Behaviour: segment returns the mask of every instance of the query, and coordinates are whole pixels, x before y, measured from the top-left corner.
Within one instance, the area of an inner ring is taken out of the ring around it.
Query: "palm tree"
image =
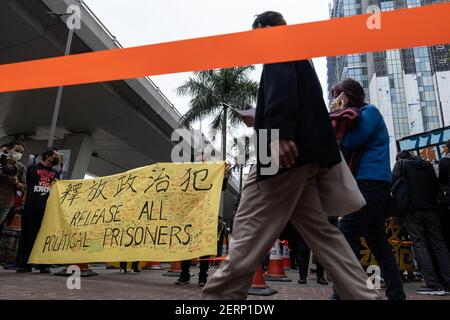
[[[181,121],[181,126],[188,127],[198,121],[213,115],[213,119],[210,128],[212,132],[220,130],[222,134],[222,160],[226,160],[226,136],[228,127],[234,127],[241,122],[237,113],[231,110],[229,112],[227,105],[242,107],[252,103],[256,100],[259,83],[249,78],[250,73],[255,69],[254,66],[246,66],[233,68],[212,70],[197,72],[185,83],[177,89],[177,93],[182,96],[190,96],[190,110],[183,117]]]

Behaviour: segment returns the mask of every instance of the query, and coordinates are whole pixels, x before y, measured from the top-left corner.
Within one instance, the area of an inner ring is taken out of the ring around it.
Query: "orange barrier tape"
[[[228,257],[224,256],[222,257],[216,257],[205,258],[203,259],[199,258],[196,260],[201,261],[223,261]]]
[[[257,30],[224,35],[122,49],[116,49],[12,64],[0,65],[0,92],[109,81],[172,73],[213,69],[264,63],[269,63],[298,60],[322,56],[332,56],[420,46],[450,43],[450,2],[409,9],[403,9],[381,13],[381,29],[370,30],[367,26],[368,15],[363,15],[325,21]]]
[[[414,244],[410,241],[406,241],[392,240],[388,240],[393,244],[400,244],[404,246],[411,246]]]

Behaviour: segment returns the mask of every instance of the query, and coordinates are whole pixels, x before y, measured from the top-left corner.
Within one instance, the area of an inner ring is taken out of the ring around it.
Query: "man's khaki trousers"
[[[325,269],[333,282],[341,299],[380,299],[375,289],[369,289],[367,285],[367,276],[343,235],[339,230],[328,222],[327,216],[323,210],[317,187],[320,169],[319,164],[315,163],[295,168],[285,173],[260,182],[256,182],[256,168],[252,169],[243,190],[240,204],[234,222],[229,254],[223,265],[208,281],[202,292],[202,299],[233,300],[247,299],[247,292],[250,287],[254,273],[263,260],[289,220],[294,225]]]

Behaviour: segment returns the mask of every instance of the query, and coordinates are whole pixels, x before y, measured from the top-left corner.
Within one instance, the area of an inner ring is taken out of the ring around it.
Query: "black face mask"
[[[51,162],[52,167],[53,166],[57,166],[59,164],[60,160],[59,158],[53,158]]]

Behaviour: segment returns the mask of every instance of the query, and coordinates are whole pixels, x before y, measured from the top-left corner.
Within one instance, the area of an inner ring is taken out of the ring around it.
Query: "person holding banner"
[[[326,211],[333,209],[333,215],[343,215],[363,207],[364,201],[348,168],[343,163],[331,124],[320,83],[311,60],[264,64],[259,91],[255,119],[257,143],[257,166],[250,173],[243,190],[240,204],[235,218],[229,254],[223,265],[210,279],[202,291],[202,298],[219,300],[230,299],[241,300],[246,299],[255,271],[288,222],[290,220],[328,272],[343,299],[376,300],[380,298],[376,291],[367,286],[368,278],[341,232],[328,222]],[[258,15],[254,21],[253,29],[287,25],[281,13],[269,11]],[[268,160],[261,150],[270,150]],[[272,166],[281,169],[272,171]],[[341,192],[350,188],[352,192]],[[272,139],[278,131],[278,137]]]
[[[42,162],[29,166],[27,170],[27,195],[24,210],[22,216],[22,235],[21,233],[22,249],[20,252],[19,263],[18,273],[23,273],[32,272],[31,266],[27,263],[35,241],[38,234],[45,211],[47,200],[53,183],[59,178],[59,174],[53,167],[59,165],[59,154],[56,148],[46,150],[42,154]],[[50,273],[49,267],[40,264],[40,273]]]
[[[198,281],[198,286],[203,286],[206,284],[208,276],[208,272],[210,264],[209,260],[210,256],[203,256],[199,258],[200,262],[200,269]],[[179,279],[174,283],[177,285],[181,285],[190,284],[190,280],[191,276],[190,269],[192,262],[191,260],[183,260],[181,263],[181,268],[182,270]],[[217,241],[218,245],[217,256],[221,256],[222,252],[222,246],[223,240],[226,234],[226,225],[223,221],[223,219],[220,215],[218,218],[219,221],[218,226],[218,237]],[[228,182],[231,166],[231,165],[225,162],[225,172],[224,179],[222,185],[222,191],[225,191]],[[203,161],[203,157],[200,159]]]
[[[12,210],[13,210],[15,197],[17,192],[26,192],[26,169],[24,165],[19,162],[24,151],[24,144],[20,141],[12,141],[7,146],[5,151],[0,153],[0,234],[3,227],[3,223]]]
[[[26,167],[20,161],[25,150],[25,144],[19,140],[15,140],[6,145],[6,149],[5,153],[10,155],[15,160],[17,169],[17,175],[14,179],[14,185],[5,186],[0,184],[0,204],[0,208],[4,207],[2,199],[9,198],[10,204],[12,205],[4,221],[5,224],[12,222],[18,209],[22,209],[25,196],[27,183],[26,182]],[[16,270],[18,267],[17,258],[20,254],[16,252],[16,257],[15,262],[8,264],[3,267],[6,270]],[[19,253],[21,251],[22,245],[19,240],[18,251]],[[0,222],[0,235],[2,232],[3,224],[2,226]]]

